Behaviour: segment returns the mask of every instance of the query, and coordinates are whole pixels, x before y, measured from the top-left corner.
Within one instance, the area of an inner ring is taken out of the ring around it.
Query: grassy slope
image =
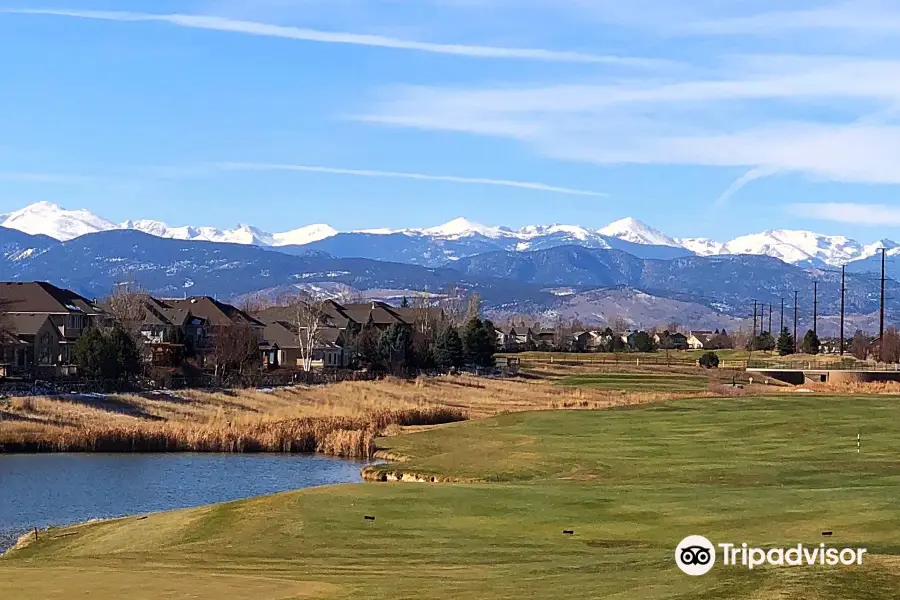
[[[371,484],[314,489],[240,502],[77,527],[63,538],[55,531],[0,563],[0,598],[85,598],[100,589],[105,597],[154,598],[217,598],[228,588],[231,597],[278,598],[328,597],[395,598],[621,598],[625,599],[700,598],[894,599],[900,596],[900,510],[897,506],[900,405],[895,397],[832,399],[821,397],[793,397],[789,399],[682,400],[651,407],[612,410],[525,413],[454,425],[382,441],[393,451],[414,457],[410,462],[388,466],[411,472],[460,475],[484,481],[476,484]],[[767,546],[820,542],[822,529],[835,530],[831,545],[865,545],[871,553],[863,567],[742,570],[718,568],[705,577],[689,578],[673,566],[673,547],[687,534]],[[856,432],[862,427],[864,453],[856,455]]]
[[[558,384],[565,385],[583,387],[609,389],[626,389],[634,391],[666,391],[676,393],[685,393],[700,392],[706,390],[709,384],[709,378],[704,376],[666,373],[605,373],[603,374],[586,374],[566,376],[559,379]]]

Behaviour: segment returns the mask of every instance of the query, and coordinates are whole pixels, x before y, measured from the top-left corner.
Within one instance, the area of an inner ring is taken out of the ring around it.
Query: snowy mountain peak
[[[623,219],[616,221],[599,230],[598,233],[605,236],[614,237],[630,242],[639,244],[656,245],[679,247],[679,245],[674,239],[636,219],[628,217]]]
[[[462,257],[446,245],[451,242],[458,242],[471,252],[488,252],[496,249],[521,251],[538,250],[569,244],[592,248],[610,248],[610,238],[617,238],[635,244],[683,249],[701,256],[748,254],[770,256],[792,264],[816,267],[833,267],[877,256],[883,247],[889,256],[900,255],[900,243],[885,239],[865,245],[844,236],[828,236],[805,230],[772,229],[759,233],[740,236],[725,243],[706,238],[674,238],[632,217],[616,221],[599,230],[588,229],[577,225],[533,225],[514,230],[507,227],[488,226],[460,217],[438,226],[424,229],[370,229],[346,234],[391,234],[413,238],[415,247],[421,247],[422,238],[431,238],[441,249],[427,260],[450,260]],[[270,233],[248,224],[241,224],[233,229],[197,226],[172,227],[158,220],[129,220],[116,224],[84,210],[70,210],[44,200],[8,214],[0,215],[0,225],[34,235],[43,234],[64,242],[83,235],[117,229],[137,230],[158,237],[189,241],[202,241],[274,247],[307,245],[335,236],[340,232],[326,224],[314,224],[279,233]]]
[[[290,231],[281,233],[277,233],[273,235],[273,245],[277,246],[292,245],[302,245],[318,241],[332,237],[338,234],[339,232],[327,224],[314,224]]]
[[[421,230],[422,234],[441,237],[463,237],[478,234],[491,238],[499,237],[511,233],[508,229],[501,227],[490,227],[470,221],[461,217],[452,220],[442,225]]]
[[[34,235],[43,234],[62,241],[66,241],[83,235],[117,228],[114,224],[93,214],[86,210],[68,210],[58,205],[45,201],[41,201],[6,215],[0,225]]]

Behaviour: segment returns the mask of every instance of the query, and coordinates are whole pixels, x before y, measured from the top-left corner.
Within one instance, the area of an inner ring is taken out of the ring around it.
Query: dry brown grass
[[[813,390],[817,392],[823,392],[831,394],[839,394],[862,395],[873,394],[900,395],[900,382],[885,381],[879,382],[849,382],[807,383],[800,387]]]
[[[502,380],[463,375],[412,380],[388,379],[380,381],[346,382],[325,386],[283,388],[268,392],[255,390],[210,392],[187,391],[169,395],[125,395],[90,398],[31,398],[0,401],[0,451],[98,451],[317,452],[350,457],[369,457],[373,454],[375,437],[408,426],[431,425],[510,412],[573,408],[594,409],[662,401],[684,394],[558,387],[545,378]]]

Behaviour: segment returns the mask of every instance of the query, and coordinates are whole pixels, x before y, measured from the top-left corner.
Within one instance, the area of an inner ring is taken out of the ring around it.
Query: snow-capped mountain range
[[[368,236],[387,235],[404,235],[412,238],[442,241],[488,240],[500,243],[511,250],[526,251],[567,244],[598,248],[612,248],[610,241],[620,240],[641,246],[668,247],[703,256],[745,254],[772,256],[787,263],[808,266],[836,266],[872,257],[883,247],[892,255],[900,254],[900,244],[884,239],[867,245],[842,236],[829,236],[801,230],[773,230],[743,236],[724,242],[703,238],[674,238],[633,218],[625,218],[597,230],[571,225],[546,225],[529,226],[516,230],[505,227],[486,226],[459,218],[439,226],[422,229],[374,229],[343,233]],[[94,215],[86,210],[68,210],[52,203],[40,202],[0,217],[0,225],[34,235],[42,234],[61,241],[67,241],[83,235],[104,231],[128,229],[140,231],[158,237],[192,241],[203,241],[276,247],[309,245],[338,236],[340,232],[326,224],[315,224],[280,233],[269,233],[249,225],[240,225],[234,229],[194,226],[172,227],[160,221],[148,220],[129,220],[118,224]]]

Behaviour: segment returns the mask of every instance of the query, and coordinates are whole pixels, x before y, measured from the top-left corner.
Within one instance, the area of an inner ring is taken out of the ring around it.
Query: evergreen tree
[[[121,379],[140,373],[141,367],[141,357],[134,340],[122,326],[117,325],[105,336],[108,347],[109,361],[112,372],[108,374],[108,378],[115,379]]]
[[[379,333],[375,327],[367,323],[361,330],[356,339],[356,359],[361,367],[369,369],[380,369],[381,363],[378,349]]]
[[[380,359],[392,373],[400,375],[408,373],[413,364],[414,359],[411,336],[409,328],[398,323],[394,323],[383,332],[378,339],[377,352]]]
[[[777,347],[779,355],[786,356],[794,353],[794,339],[786,327],[782,329],[777,341]]]
[[[463,343],[456,328],[450,325],[441,331],[436,341],[435,348],[435,361],[438,367],[445,369],[462,366],[465,360],[464,355]]]
[[[753,345],[752,350],[765,351],[770,351],[776,348],[776,341],[769,332],[761,332],[753,341]]]
[[[647,353],[653,352],[657,348],[653,340],[647,332],[638,332],[634,334],[634,344],[635,348],[638,352]]]
[[[403,296],[401,302],[400,307],[403,308],[409,308],[410,304],[408,298],[405,296]]]
[[[802,344],[802,349],[804,353],[814,355],[818,354],[820,349],[820,341],[816,333],[812,330],[808,330],[804,337]]]
[[[99,379],[104,378],[110,369],[108,365],[109,355],[104,335],[98,328],[90,328],[83,332],[77,341],[74,348],[74,359],[81,375],[90,378]]]
[[[76,343],[74,350],[74,359],[82,375],[96,379],[121,380],[140,372],[141,366],[141,356],[133,339],[123,327],[116,325],[112,330],[106,333],[97,328],[90,328],[83,333]]]
[[[465,358],[467,363],[480,367],[491,367],[495,365],[494,354],[496,350],[496,333],[493,324],[489,321],[482,322],[478,317],[468,319],[462,338]]]

